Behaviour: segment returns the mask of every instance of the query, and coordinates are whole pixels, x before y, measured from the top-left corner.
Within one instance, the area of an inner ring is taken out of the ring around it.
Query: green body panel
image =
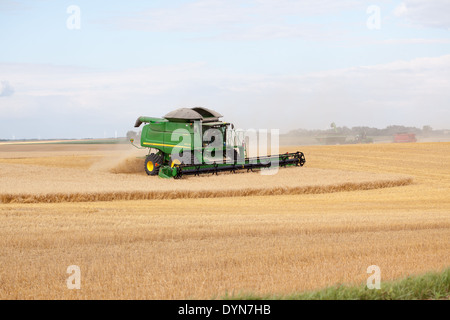
[[[177,168],[175,167],[166,166],[162,166],[159,171],[158,175],[159,177],[167,179],[175,177],[177,174]]]
[[[141,146],[144,147],[157,149],[166,155],[170,155],[172,152],[174,147],[180,147],[187,150],[193,150],[193,140],[194,136],[193,125],[185,122],[174,122],[163,119],[151,118],[151,121],[143,127],[141,135]],[[176,131],[180,129],[184,129],[179,132]],[[164,160],[169,160],[166,156]],[[141,118],[142,120],[147,120]]]
[[[196,123],[185,121],[170,121],[166,119],[146,117],[141,117],[137,120],[148,123],[142,129],[140,142],[142,147],[156,149],[164,155],[164,164],[170,164],[171,160],[171,155],[175,148],[180,148],[174,152],[187,151],[200,151],[195,153],[198,163],[204,163],[203,155],[204,151],[211,154],[211,150],[220,152],[217,146],[207,146],[211,143],[203,140],[204,132],[212,127],[206,123],[201,127],[196,127]],[[214,123],[221,126],[217,128],[224,137],[227,123]],[[240,146],[239,150],[244,149]]]

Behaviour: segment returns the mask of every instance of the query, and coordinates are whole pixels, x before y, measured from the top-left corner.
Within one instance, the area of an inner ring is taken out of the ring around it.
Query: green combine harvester
[[[148,175],[158,175],[163,178],[180,178],[185,175],[216,174],[220,172],[235,172],[239,170],[251,171],[255,169],[292,166],[303,166],[305,162],[305,155],[301,152],[248,158],[244,134],[235,130],[233,124],[220,121],[222,115],[212,110],[200,107],[194,108],[181,108],[169,113],[162,118],[155,118],[142,116],[138,118],[135,124],[136,128],[140,127],[142,123],[146,123],[142,130],[140,140],[141,148],[149,148],[149,152],[145,159],[145,170]],[[129,139],[133,145],[134,139]]]

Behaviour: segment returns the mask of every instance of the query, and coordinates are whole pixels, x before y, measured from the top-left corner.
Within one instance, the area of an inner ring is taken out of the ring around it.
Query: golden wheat
[[[284,293],[318,288],[337,283],[360,283],[367,278],[366,268],[373,263],[381,267],[383,281],[432,269],[437,270],[448,264],[448,238],[450,226],[448,211],[438,210],[392,209],[388,203],[374,211],[362,204],[348,203],[337,193],[295,196],[282,196],[216,199],[189,199],[111,202],[78,204],[9,204],[2,207],[1,263],[2,267],[0,298],[67,298],[152,299],[209,298],[229,292],[242,290],[260,293]],[[69,291],[65,285],[67,265],[79,265],[82,271],[82,289],[78,292]],[[369,196],[374,197],[373,190]]]
[[[199,177],[186,177],[180,180],[171,179],[167,180],[156,177],[150,177],[145,174],[142,153],[127,150],[126,152],[109,153],[103,157],[97,154],[65,155],[61,156],[56,152],[47,152],[45,157],[33,156],[32,151],[28,152],[26,157],[0,159],[0,203],[70,202],[165,199],[251,196],[262,195],[323,193],[393,187],[406,185],[412,183],[412,178],[406,175],[358,172],[304,167],[280,168],[278,172],[272,175],[262,175],[257,172],[242,172],[235,174],[204,175]]]
[[[441,270],[450,265],[450,170],[450,143],[405,145],[317,146],[289,148],[285,151],[304,151],[307,159],[306,167],[280,170],[277,176],[263,177],[256,173],[202,177],[180,181],[187,186],[204,183],[208,184],[207,192],[229,191],[234,193],[248,181],[258,184],[250,187],[270,190],[270,181],[279,183],[280,192],[287,187],[306,188],[310,182],[317,188],[355,183],[389,182],[391,178],[413,179],[414,183],[397,187],[343,192],[248,196],[244,197],[158,199],[72,203],[0,203],[0,299],[176,299],[221,297],[225,292],[282,293],[316,289],[340,283],[357,284],[364,283],[368,276],[367,267],[374,264],[380,266],[382,281],[433,270]],[[15,197],[28,188],[29,194],[38,195],[32,178],[36,174],[44,179],[60,169],[68,175],[57,185],[62,186],[65,178],[70,185],[62,192],[82,190],[84,182],[104,177],[127,188],[126,180],[146,184],[150,192],[168,192],[155,188],[153,184],[173,186],[174,180],[164,180],[139,174],[111,174],[109,164],[101,169],[94,168],[84,176],[79,174],[81,167],[65,168],[40,165],[41,173],[31,168],[28,174],[20,172],[25,164],[0,162],[2,181],[15,188]],[[74,264],[81,267],[81,290],[67,290],[67,266]],[[78,151],[82,156],[91,155],[96,163],[101,159],[94,150]],[[49,159],[44,160],[27,153],[26,158],[52,162],[50,158],[69,155],[56,155],[51,151]],[[235,179],[236,187],[224,186],[227,179]],[[72,184],[71,168],[75,178],[82,178],[81,184]],[[311,179],[307,185],[297,184],[300,178]],[[191,190],[183,185],[174,193]],[[86,169],[92,166],[85,162]]]

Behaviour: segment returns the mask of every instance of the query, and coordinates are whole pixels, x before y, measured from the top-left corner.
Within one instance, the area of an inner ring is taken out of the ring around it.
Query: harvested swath
[[[355,183],[347,183],[335,185],[295,187],[278,187],[266,189],[261,189],[257,188],[253,189],[233,190],[223,190],[211,191],[207,190],[195,191],[186,190],[174,191],[149,191],[151,192],[139,191],[108,192],[100,193],[80,193],[66,194],[60,193],[39,195],[27,194],[0,194],[0,203],[50,203],[73,202],[86,202],[107,201],[130,200],[177,199],[188,198],[210,198],[233,197],[260,196],[283,195],[308,194],[316,194],[342,192],[377,189],[410,185],[414,181],[410,177],[396,180]]]
[[[5,147],[0,145],[0,168],[2,163],[10,164],[35,165],[56,168],[81,168],[88,169],[92,171],[101,171],[115,173],[142,173],[143,163],[147,150],[139,150],[126,145],[33,145],[22,145]],[[9,151],[4,151],[12,147],[17,147]]]
[[[113,174],[108,172],[92,171],[73,168],[52,168],[40,166],[26,166],[11,164],[1,164],[0,169],[1,176],[0,195],[0,203],[46,203],[133,200],[234,197],[329,193],[347,191],[364,190],[402,186],[411,184],[413,180],[410,176],[377,174],[335,170],[327,170],[311,168],[289,168],[281,169],[274,175],[266,176],[255,172],[210,176],[191,177],[180,180],[171,179],[167,180],[156,177],[150,177],[144,174]]]

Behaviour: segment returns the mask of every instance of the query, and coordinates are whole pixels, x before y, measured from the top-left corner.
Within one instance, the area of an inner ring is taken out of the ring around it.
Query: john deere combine
[[[237,132],[232,124],[220,121],[221,115],[215,111],[200,107],[194,108],[183,108],[170,112],[162,118],[155,118],[142,116],[137,119],[134,127],[140,127],[142,123],[146,123],[141,132],[140,144],[142,148],[150,148],[145,160],[145,170],[148,175],[158,175],[164,178],[180,178],[185,175],[197,175],[207,173],[216,174],[223,171],[234,172],[238,170],[249,170],[264,168],[294,166],[303,166],[305,162],[304,154],[300,152],[248,158],[245,140],[243,132]]]

